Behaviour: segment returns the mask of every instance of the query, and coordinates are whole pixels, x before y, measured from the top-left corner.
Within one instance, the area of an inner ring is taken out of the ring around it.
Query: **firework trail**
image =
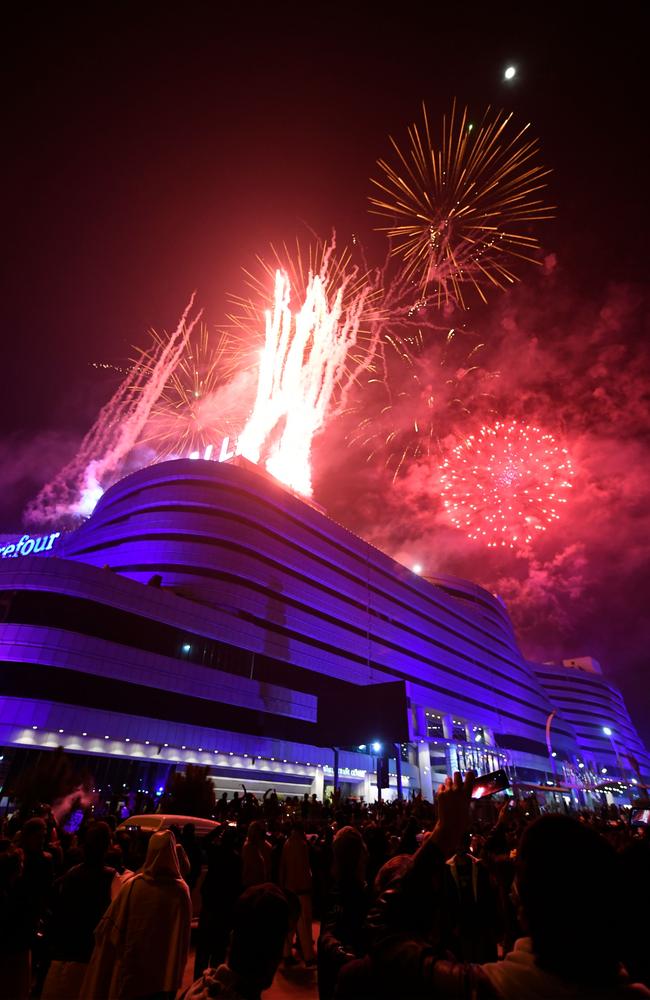
[[[527,124],[517,132],[511,127],[512,116],[487,110],[478,126],[469,120],[467,108],[459,115],[454,102],[450,116],[443,116],[441,145],[434,149],[426,108],[423,104],[423,131],[414,123],[408,128],[409,148],[405,153],[390,137],[397,159],[395,166],[382,159],[377,162],[383,175],[381,180],[370,178],[379,193],[370,197],[371,213],[390,218],[390,224],[378,228],[396,241],[392,253],[402,255],[406,275],[416,280],[424,296],[442,306],[450,302],[467,309],[463,288],[468,285],[486,302],[486,287],[502,288],[518,279],[511,268],[516,260],[534,261],[531,254],[540,244],[527,231],[530,222],[551,218],[552,210],[540,195],[548,171],[536,163],[537,140],[526,138]]]
[[[567,450],[559,445],[552,436],[536,427],[526,427],[514,421],[486,426],[456,447],[442,465],[440,484],[445,512],[453,525],[466,532],[468,539],[485,541],[488,547],[521,547],[531,543],[536,532],[542,532],[559,517],[557,505],[567,502],[566,492],[570,489],[573,470]]]
[[[135,378],[131,371],[113,396],[100,412],[96,422],[84,438],[77,454],[37,496],[28,506],[25,515],[28,523],[43,524],[72,516],[86,516],[90,514],[101,494],[108,478],[115,472],[136,443],[146,423],[152,408],[183,354],[186,344],[201,316],[201,312],[187,322],[195,298],[193,294],[175,330],[157,349],[155,363],[147,362],[143,354],[134,366]]]
[[[157,461],[197,453],[204,454],[210,446],[215,447],[226,437],[236,437],[246,418],[252,398],[257,361],[253,372],[251,365],[242,370],[246,358],[243,344],[230,333],[222,332],[212,336],[205,325],[201,325],[187,342],[177,366],[171,373],[159,397],[153,406],[138,443],[153,449]],[[153,350],[146,353],[145,367],[150,375],[156,366],[158,356],[165,340],[155,333]]]
[[[261,352],[257,395],[252,413],[238,441],[238,451],[255,464],[263,460],[268,471],[288,486],[306,496],[312,493],[310,459],[313,436],[324,427],[325,418],[341,411],[351,384],[357,376],[359,366],[347,367],[355,346],[370,286],[362,285],[355,295],[346,295],[348,281],[354,281],[354,272],[335,288],[328,274],[329,255],[325,253],[320,272],[309,276],[297,311],[292,312],[290,306],[292,287],[288,274],[278,269],[275,274],[274,307],[266,313],[264,348]]]

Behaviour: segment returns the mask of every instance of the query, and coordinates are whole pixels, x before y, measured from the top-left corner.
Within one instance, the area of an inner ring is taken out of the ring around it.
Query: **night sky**
[[[224,323],[228,293],[243,292],[242,270],[270,245],[315,231],[326,238],[334,228],[341,244],[357,233],[373,256],[386,251],[366,206],[376,159],[389,153],[388,134],[403,138],[423,99],[436,122],[455,98],[480,114],[489,103],[531,123],[551,175],[548,194],[557,218],[538,227],[543,266],[521,270],[522,283],[461,318],[468,336],[484,342],[484,373],[493,379],[492,414],[537,422],[564,439],[576,468],[573,496],[562,519],[535,547],[517,555],[491,553],[447,525],[432,487],[437,458],[413,463],[394,484],[380,457],[370,462],[346,442],[367,401],[361,392],[355,414],[333,422],[316,444],[315,495],[332,516],[409,565],[466,576],[500,593],[508,604],[526,653],[538,658],[593,654],[621,687],[636,724],[650,743],[650,686],[646,681],[650,542],[648,401],[647,146],[646,12],[640,3],[618,4],[604,19],[591,4],[401,4],[379,14],[375,3],[321,4],[106,4],[87,10],[33,4],[6,20],[3,40],[5,261],[3,269],[2,530],[19,528],[24,505],[70,456],[116,385],[116,373],[92,366],[99,361],[124,365],[150,329],[173,329],[193,289],[210,325]],[[435,336],[422,366],[437,364]],[[502,76],[509,63],[519,70],[511,83]]]

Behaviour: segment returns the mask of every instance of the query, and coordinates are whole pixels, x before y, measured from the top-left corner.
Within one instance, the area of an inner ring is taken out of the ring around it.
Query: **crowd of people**
[[[535,799],[471,802],[472,773],[447,780],[432,804],[420,798],[371,805],[335,798],[323,803],[314,796],[281,800],[276,794],[223,796],[216,805],[217,827],[201,838],[192,824],[152,834],[119,825],[115,817],[87,816],[74,834],[59,827],[47,806],[34,815],[5,817],[0,834],[0,997],[4,1000],[175,1000],[257,1000],[272,983],[279,965],[312,978],[320,1000],[478,998],[616,998],[650,996],[650,837],[615,808],[542,814]],[[194,982],[181,993],[190,951],[194,941]]]

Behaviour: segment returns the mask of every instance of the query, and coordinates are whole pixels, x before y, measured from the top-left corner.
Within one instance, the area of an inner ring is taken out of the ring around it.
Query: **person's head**
[[[229,850],[234,850],[237,845],[239,837],[236,827],[227,825],[225,825],[222,829],[220,837],[220,842],[223,847]]]
[[[231,970],[252,986],[251,993],[257,993],[270,988],[282,955],[283,946],[290,924],[291,915],[290,905],[284,893],[276,886],[270,883],[264,883],[247,889],[242,895],[235,908],[227,962]]]
[[[305,831],[303,823],[298,821],[292,823],[290,831],[290,835],[296,839],[305,839]]]
[[[26,821],[21,831],[20,842],[22,849],[29,853],[42,851],[46,840],[47,828],[45,821],[39,817],[34,817]]]
[[[96,822],[87,831],[83,849],[84,859],[87,864],[100,865],[104,863],[106,855],[111,843],[111,833],[110,828],[106,822]]]
[[[262,844],[265,839],[266,834],[265,825],[259,819],[254,821],[249,824],[247,836],[250,842],[257,845]]]
[[[146,858],[142,870],[143,877],[153,881],[161,879],[181,879],[175,839],[170,830],[164,830],[153,833],[148,844]]]
[[[107,851],[105,855],[104,862],[107,866],[116,869],[121,875],[125,869],[123,853],[121,847],[117,844],[113,844]]]
[[[537,820],[525,830],[518,853],[517,886],[525,928],[532,938],[533,950],[540,966],[564,978],[575,981],[602,983],[616,977],[621,954],[619,888],[615,851],[595,830],[567,816],[547,815]]]
[[[184,844],[187,843],[191,843],[195,840],[196,836],[196,829],[195,824],[191,823],[186,823],[183,828],[182,839]]]
[[[333,868],[336,879],[341,884],[351,884],[356,883],[360,884],[364,883],[367,860],[367,849],[361,834],[355,827],[345,826],[336,833],[333,843]]]
[[[410,854],[398,854],[389,859],[378,871],[374,883],[374,892],[378,898],[390,884],[397,878],[402,875],[409,866],[412,859]]]

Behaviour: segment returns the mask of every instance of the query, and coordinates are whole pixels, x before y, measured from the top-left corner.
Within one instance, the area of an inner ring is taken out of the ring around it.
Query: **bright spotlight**
[[[515,77],[516,73],[516,68],[513,66],[508,66],[505,71],[504,76],[507,81],[511,80]]]
[[[607,726],[603,726],[603,732],[606,736],[610,737],[612,736],[612,732],[611,728]]]

